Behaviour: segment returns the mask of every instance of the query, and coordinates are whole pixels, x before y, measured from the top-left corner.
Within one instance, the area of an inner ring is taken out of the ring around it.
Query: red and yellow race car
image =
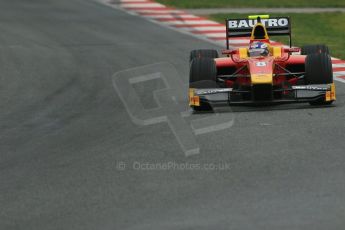
[[[254,104],[308,102],[312,105],[328,105],[336,100],[331,59],[327,45],[308,45],[301,48],[294,48],[291,44],[291,26],[289,17],[270,17],[266,15],[250,16],[246,19],[226,19],[226,33],[227,49],[222,51],[223,57],[219,57],[216,50],[205,49],[192,51],[190,55],[190,77],[189,102],[191,107],[196,111],[205,110],[211,110],[216,106],[239,104]],[[233,49],[229,46],[229,38],[234,37],[250,37],[249,47]],[[290,40],[290,46],[274,45],[268,37],[275,35],[288,35]]]

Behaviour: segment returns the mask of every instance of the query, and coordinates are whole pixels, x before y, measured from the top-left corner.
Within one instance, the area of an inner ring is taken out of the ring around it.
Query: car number
[[[256,62],[256,66],[259,67],[263,67],[267,65],[266,62]]]

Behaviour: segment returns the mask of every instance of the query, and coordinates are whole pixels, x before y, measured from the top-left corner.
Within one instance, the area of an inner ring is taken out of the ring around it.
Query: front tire
[[[313,53],[315,54],[311,54],[307,55],[305,62],[305,83],[308,84],[329,84],[333,83],[333,72],[331,58],[328,54],[324,53]],[[310,102],[311,105],[327,105],[332,104],[333,101],[324,101],[324,99],[321,99],[317,101]]]
[[[216,82],[217,70],[216,65],[214,60],[210,58],[200,58],[202,59],[196,58],[198,59],[193,59],[190,68],[190,74],[189,87],[192,88],[217,88],[218,86]],[[192,106],[193,111],[210,111],[213,109],[212,108],[210,104],[206,102],[200,101],[200,106]]]

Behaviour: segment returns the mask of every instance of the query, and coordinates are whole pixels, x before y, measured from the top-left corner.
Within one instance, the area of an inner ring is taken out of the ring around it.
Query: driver
[[[248,50],[248,54],[250,57],[267,56],[269,55],[269,51],[268,46],[266,43],[260,42],[253,42],[250,46]]]

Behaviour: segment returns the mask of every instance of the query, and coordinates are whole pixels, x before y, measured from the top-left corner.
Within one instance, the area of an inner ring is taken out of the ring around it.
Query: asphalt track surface
[[[188,54],[191,49],[215,46],[208,43],[163,27],[90,0],[1,0],[0,5],[0,107],[0,229],[8,230],[15,229],[189,229],[323,229],[334,230],[343,229],[345,225],[345,161],[344,122],[345,116],[344,99],[345,84],[336,82],[338,101],[330,108],[313,108],[305,105],[279,106],[260,108],[237,108],[230,114],[234,117],[234,124],[230,129],[197,136],[197,140],[200,145],[200,154],[189,157],[185,156],[167,124],[163,123],[147,126],[139,126],[133,123],[113,87],[112,78],[114,73],[135,67],[160,62],[167,62],[175,66],[183,80],[187,83],[188,71]],[[224,162],[230,164],[230,170],[135,170],[129,167],[122,171],[117,168],[117,162],[124,162],[129,165],[135,162],[215,163]]]

